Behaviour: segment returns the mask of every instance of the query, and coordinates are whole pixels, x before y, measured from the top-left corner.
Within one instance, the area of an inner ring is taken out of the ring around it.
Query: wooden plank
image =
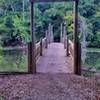
[[[77,0],[30,0],[30,2],[70,2],[75,1]]]

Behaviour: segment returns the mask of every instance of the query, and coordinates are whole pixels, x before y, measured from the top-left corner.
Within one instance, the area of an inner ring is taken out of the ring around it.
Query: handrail
[[[43,45],[43,48],[46,48],[47,43],[45,42],[47,42],[45,37],[44,39],[43,37],[42,41]]]
[[[68,52],[71,56],[72,60],[75,61],[75,59],[76,61],[75,56],[74,44],[71,40],[67,40],[68,42],[68,46],[67,44],[66,50],[68,50]],[[78,51],[77,58],[77,66],[73,66],[76,67],[77,67],[78,72],[81,73],[81,45],[78,41],[77,46],[77,53]]]
[[[69,45],[68,49],[69,53],[73,59],[74,55],[74,45],[72,41],[70,40],[68,40],[68,45]]]
[[[43,52],[43,51],[46,47],[47,43],[46,42],[46,38],[42,38],[44,39],[39,39],[41,40],[37,43],[36,44],[36,59],[37,61],[39,57],[42,56]]]
[[[68,53],[70,54],[73,59],[74,55],[74,46],[73,42],[69,39],[65,42],[68,42],[66,46],[66,49],[68,49]],[[81,59],[81,45],[78,41],[78,58]]]
[[[40,40],[37,44],[36,42],[36,59],[37,61],[40,55]]]

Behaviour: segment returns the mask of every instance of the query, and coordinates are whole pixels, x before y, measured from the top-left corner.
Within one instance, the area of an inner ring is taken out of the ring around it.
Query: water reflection
[[[27,65],[28,67],[27,60],[28,62],[27,57],[28,53],[27,55],[27,49],[22,50],[24,49],[17,50],[19,49],[15,49],[13,50],[2,50],[0,53],[0,59],[1,57],[0,64],[0,71],[11,71],[9,72],[14,71],[18,71],[19,72],[23,71],[27,71]]]

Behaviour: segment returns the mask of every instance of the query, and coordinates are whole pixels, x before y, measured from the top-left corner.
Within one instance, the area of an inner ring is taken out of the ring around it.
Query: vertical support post
[[[81,43],[78,43],[78,62],[79,74],[81,74]]]
[[[54,40],[53,35],[53,25],[51,25],[51,30],[50,34],[51,32],[51,36],[50,39],[51,37],[51,42],[55,41]]]
[[[45,48],[48,48],[48,30],[45,31],[46,42],[45,40],[46,44]]]
[[[51,38],[51,23],[49,23],[48,30],[48,40],[49,44],[51,41],[50,36]]]
[[[43,53],[43,49],[42,38],[40,40],[40,56],[44,55],[41,53]]]
[[[52,43],[53,41],[53,27],[50,22],[49,26],[49,30],[48,28],[49,32],[49,43]]]
[[[66,26],[64,24],[64,31],[63,35],[65,36],[63,36],[64,42],[64,49],[66,49]]]
[[[66,38],[66,56],[69,56],[69,44],[68,35]]]
[[[60,41],[62,44],[63,40],[62,42],[63,34],[63,26],[61,22],[60,29],[61,27],[60,34]]]
[[[32,58],[32,42],[28,43],[28,73],[33,73]],[[30,35],[32,35],[32,29],[30,27]],[[30,8],[30,14],[31,12],[31,6]],[[30,19],[30,23],[31,25],[31,21]],[[31,20],[31,17],[30,18]]]
[[[78,0],[75,0],[74,3],[74,73],[80,75],[81,70],[80,69],[78,55],[78,51],[79,47],[78,42],[79,44],[78,35]]]
[[[32,42],[31,41],[29,48],[30,46],[30,56],[29,54],[30,60],[29,58],[30,62],[29,60],[29,66],[30,64],[29,68],[28,68],[30,73],[36,73],[36,55],[35,57],[36,51],[36,47],[35,38],[34,25],[34,2],[33,1],[29,1],[31,2],[31,9],[30,7],[31,13],[31,30]]]
[[[31,57],[32,53],[32,43],[30,43],[32,42],[28,43],[28,73],[33,73],[32,60],[32,55]]]

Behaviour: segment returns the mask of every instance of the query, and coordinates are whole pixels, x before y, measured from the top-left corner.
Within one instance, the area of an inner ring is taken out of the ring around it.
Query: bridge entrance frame
[[[73,60],[74,74],[76,74],[80,75],[81,73],[81,69],[79,63],[80,65],[80,60],[78,54],[79,56],[78,51],[79,51],[79,47],[78,43],[79,45],[78,32],[78,6],[79,0],[30,0],[30,3],[31,7],[30,5],[31,10],[30,8],[31,16],[31,21],[30,19],[31,25],[31,31],[32,41],[29,45],[29,59],[28,63],[29,61],[28,68],[29,69],[28,72],[31,73],[36,73],[36,55],[35,57],[36,47],[35,37],[34,24],[34,3],[43,2],[73,2],[74,4],[73,8],[74,18],[73,17],[74,21],[73,20],[74,24],[74,28],[73,32],[74,32],[73,36],[74,36],[73,40],[74,44],[74,55]]]

